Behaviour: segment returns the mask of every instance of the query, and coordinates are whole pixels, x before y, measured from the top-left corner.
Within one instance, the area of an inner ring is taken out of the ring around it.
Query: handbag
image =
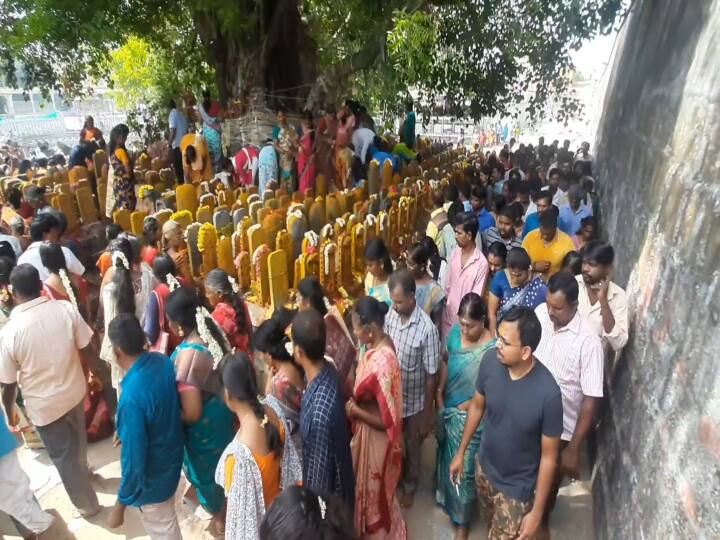
[[[169,334],[165,328],[165,324],[164,303],[156,291],[151,292],[156,296],[158,307],[158,313],[160,330],[157,338],[154,344],[150,345],[149,352],[155,352],[167,355],[169,342]]]

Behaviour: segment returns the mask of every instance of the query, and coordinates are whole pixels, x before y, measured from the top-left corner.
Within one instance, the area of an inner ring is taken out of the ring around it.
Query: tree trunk
[[[258,10],[257,16],[251,19],[257,23],[245,25],[237,30],[224,28],[215,12],[197,11],[193,13],[195,27],[205,48],[209,63],[214,66],[220,101],[225,105],[232,99],[246,99],[253,88],[262,88],[266,94],[266,101],[269,106],[275,107],[282,106],[288,110],[301,111],[311,83],[315,80],[317,71],[315,45],[308,37],[307,28],[299,16],[298,0],[265,0],[260,5],[248,0],[244,3],[248,13]]]

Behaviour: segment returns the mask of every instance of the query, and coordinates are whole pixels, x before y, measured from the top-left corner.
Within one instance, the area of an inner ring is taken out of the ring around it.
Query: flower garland
[[[325,247],[323,251],[324,261],[324,272],[326,276],[330,274],[329,265],[330,267],[330,255],[329,253],[333,245],[332,243],[328,243]]]
[[[257,266],[261,254],[263,250],[264,244],[263,244],[259,246],[258,246],[254,252],[251,261],[253,266]]]
[[[380,231],[384,231],[387,225],[388,215],[383,212],[379,214],[379,219],[378,217]]]
[[[207,346],[210,353],[213,358],[213,369],[216,370],[224,355],[221,345],[215,339],[212,335],[206,323],[206,319],[210,318],[210,314],[205,307],[197,307],[195,318],[198,333],[203,341]],[[225,338],[225,344],[229,350],[230,349]]]
[[[169,220],[174,221],[181,224],[186,221],[192,222],[193,219],[192,214],[189,210],[181,210],[174,213],[170,216]]]
[[[173,274],[169,273],[166,276],[166,281],[170,291],[172,292],[181,287],[181,285],[177,278],[173,275]]]
[[[239,287],[236,280],[231,276],[228,275],[228,281],[230,285],[233,292],[233,293],[238,294],[239,292]]]
[[[372,214],[368,214],[366,217],[366,224],[368,228],[374,227],[377,221],[375,216]]]
[[[328,239],[333,237],[332,236],[334,231],[332,224],[328,223],[321,229],[320,237]]]
[[[344,219],[340,217],[336,219],[336,223],[340,226],[341,229],[345,229],[346,225],[346,223]]]
[[[317,234],[313,231],[309,231],[304,234],[304,238],[308,239],[308,243],[309,243],[311,247],[317,247],[319,238]]]
[[[123,252],[119,251],[113,251],[111,257],[112,258],[113,266],[117,266],[117,262],[120,261],[122,265],[126,270],[130,270],[130,266],[127,258]]]
[[[216,229],[212,224],[208,223],[204,223],[200,228],[198,235],[197,246],[199,252],[204,253],[208,238],[212,233],[216,234]]]
[[[77,308],[78,306],[76,298],[68,275],[65,269],[61,268],[59,271],[59,276],[63,285],[72,304]]]
[[[140,186],[140,187],[138,191],[138,197],[139,199],[143,199],[150,196],[154,193],[154,188],[151,184],[147,184]]]

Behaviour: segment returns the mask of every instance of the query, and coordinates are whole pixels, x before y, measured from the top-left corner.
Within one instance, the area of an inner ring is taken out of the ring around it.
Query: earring
[[[178,336],[180,337],[184,337],[185,334],[184,331],[182,327],[179,327],[178,332]]]

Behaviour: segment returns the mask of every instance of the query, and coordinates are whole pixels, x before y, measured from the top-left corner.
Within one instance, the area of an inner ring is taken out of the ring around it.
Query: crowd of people
[[[628,340],[627,304],[624,291],[611,280],[614,249],[599,237],[591,155],[586,144],[577,152],[541,141],[536,147],[511,141],[498,154],[475,150],[465,154],[462,172],[442,184],[428,182],[429,221],[412,246],[395,258],[379,237],[366,244],[364,293],[345,314],[329,302],[317,277],[300,280],[293,308],[280,308],[254,328],[247,304],[234,278],[218,268],[199,278],[190,272],[180,224],[147,219],[143,236],[135,236],[110,223],[106,228],[107,248],[88,271],[79,260],[63,214],[46,206],[37,187],[5,195],[20,221],[0,236],[0,378],[4,415],[0,421],[0,509],[11,516],[21,532],[41,538],[70,537],[60,516],[41,509],[19,464],[10,428],[26,422],[25,437],[38,436],[79,514],[88,519],[101,511],[87,460],[87,442],[114,434],[119,445],[122,476],[116,502],[106,518],[109,528],[122,526],[127,506],[137,508],[147,534],[154,539],[182,539],[174,501],[182,473],[191,487],[182,496],[196,502],[213,535],[234,539],[327,538],[408,538],[401,508],[412,507],[418,489],[423,441],[433,434],[437,444],[433,478],[435,498],[462,540],[477,523],[478,506],[492,539],[542,538],[563,477],[579,478],[581,450],[593,428],[603,390],[605,369]],[[400,162],[415,159],[415,116],[410,104],[397,145],[376,136],[370,115],[350,101],[337,113],[328,105],[316,129],[309,116],[298,131],[280,110],[273,136],[262,149],[244,148],[235,156],[234,183],[314,189],[320,173],[339,190],[362,181],[369,160]],[[219,110],[207,94],[201,104],[202,136],[187,133],[187,119],[172,103],[168,140],[179,182],[196,181],[225,167],[219,135]],[[113,128],[107,145],[114,184],[114,208],[134,206],[131,154],[124,149],[127,127]],[[103,136],[86,125],[81,139],[94,143]],[[93,273],[97,276],[98,310],[92,301]]]

